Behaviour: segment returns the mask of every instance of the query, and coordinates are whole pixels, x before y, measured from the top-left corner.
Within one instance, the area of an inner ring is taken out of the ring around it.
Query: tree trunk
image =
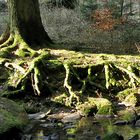
[[[0,66],[5,67],[11,74],[8,79],[9,83],[7,82],[9,84],[4,83],[8,86],[13,87],[13,89],[18,89],[22,90],[26,88],[23,87],[28,87],[32,86],[33,91],[36,95],[40,95],[43,90],[47,88],[47,83],[45,77],[45,71],[46,67],[44,65],[46,60],[47,62],[49,55],[49,51],[47,48],[48,46],[52,46],[51,44],[52,42],[48,35],[45,31],[41,21],[40,13],[39,8],[39,4],[38,0],[8,0],[9,15],[9,19],[10,21],[8,30],[0,37]],[[15,78],[10,78],[11,76],[15,74],[20,74],[16,77],[19,78],[15,81],[16,76],[13,77]],[[28,84],[27,81],[31,81]]]
[[[132,0],[129,1],[130,5],[130,12],[129,12],[131,16],[133,12],[133,5]]]
[[[123,15],[124,5],[124,0],[121,0],[120,3],[121,7],[120,12],[120,16],[122,19]]]
[[[38,0],[8,0],[9,15],[10,21],[10,31],[15,33],[15,32],[21,35],[22,39],[30,46],[37,46],[42,45],[45,43],[52,43],[52,42],[48,35],[44,29],[43,25],[42,25],[39,8],[39,4]]]

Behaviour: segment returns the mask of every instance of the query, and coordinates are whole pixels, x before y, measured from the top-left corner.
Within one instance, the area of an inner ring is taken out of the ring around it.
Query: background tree
[[[78,2],[78,0],[50,0],[46,3],[49,3],[53,5],[54,6],[60,7],[64,6],[66,8],[70,9],[74,9]]]

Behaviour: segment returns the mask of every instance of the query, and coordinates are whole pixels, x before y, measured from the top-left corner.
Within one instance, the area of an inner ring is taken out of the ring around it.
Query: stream
[[[115,119],[105,118],[104,119],[102,118],[96,119],[92,117],[82,117],[82,118],[77,120],[77,119],[70,122],[64,122],[53,119],[51,120],[44,119],[38,120],[31,120],[31,122],[28,127],[26,131],[26,133],[23,137],[23,140],[102,140],[103,137],[110,134],[115,133],[119,135],[123,136],[124,140],[137,140],[139,139],[138,136],[140,133],[140,128],[135,126],[135,127],[131,125],[114,125]],[[134,138],[135,136],[135,139],[131,139]]]

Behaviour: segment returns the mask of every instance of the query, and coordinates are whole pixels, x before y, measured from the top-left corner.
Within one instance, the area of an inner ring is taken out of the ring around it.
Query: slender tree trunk
[[[27,44],[31,46],[36,45],[41,45],[47,43],[47,44],[52,43],[52,42],[48,35],[44,29],[43,25],[42,25],[39,8],[39,4],[38,0],[8,0],[9,15],[10,21],[10,31],[16,33],[14,32],[18,32]]]
[[[123,15],[124,4],[124,0],[119,1],[121,2],[120,5],[121,3],[120,15],[121,18]]]
[[[140,16],[140,0],[138,0],[139,10],[139,18]]]
[[[130,0],[130,14],[134,13],[133,12],[133,5],[132,0]]]

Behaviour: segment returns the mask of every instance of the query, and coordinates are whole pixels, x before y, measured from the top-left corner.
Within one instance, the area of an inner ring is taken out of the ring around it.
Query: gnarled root
[[[75,102],[76,104],[79,103],[79,96],[77,96],[75,92],[72,90],[72,86],[68,84],[70,83],[69,82],[70,78],[69,80],[70,72],[71,72],[70,69],[70,65],[68,64],[64,64],[64,65],[66,72],[66,76],[64,82],[64,87],[67,88],[68,92],[68,94],[70,94],[69,98],[66,100],[66,105],[70,106],[75,104],[73,103]]]
[[[42,86],[45,82],[45,78],[43,78],[42,74],[44,70],[43,70],[45,62],[48,59],[49,53],[48,51],[41,49],[43,50],[36,51],[30,48],[30,47],[22,38],[18,33],[11,33],[7,39],[2,39],[2,37],[1,36],[0,45],[0,64],[7,68],[10,72],[10,76],[8,80],[8,86],[12,87],[19,90],[20,89],[24,89],[27,83],[27,81],[31,81],[31,85],[36,95],[40,95],[41,93]]]
[[[20,87],[24,88],[23,87],[26,83],[27,79],[31,79],[30,80],[32,83],[32,85],[35,95],[40,95],[41,93],[42,86],[45,79],[43,79],[42,73],[43,69],[40,69],[39,65],[40,65],[44,66],[43,61],[47,59],[49,55],[48,56],[48,52],[45,52],[44,50],[44,52],[40,54],[41,55],[33,59],[30,62],[26,63],[26,60],[22,60],[22,64],[23,62],[24,64],[23,66],[19,66],[21,65],[13,62],[14,63],[5,63],[5,66],[10,69],[14,72],[14,75],[12,75],[9,81],[9,85],[10,85],[16,88]],[[18,76],[15,76],[16,75]]]
[[[139,85],[140,85],[140,79],[135,73],[133,70],[132,66],[129,65],[127,68],[128,69],[126,69],[122,67],[117,66],[117,68],[124,72],[128,75],[130,80],[130,83],[134,89],[135,88]]]
[[[127,88],[132,88],[140,86],[140,79],[139,77],[140,75],[138,76],[130,65],[127,68],[120,66],[117,64],[110,62],[107,63],[103,62],[102,64],[90,65],[85,66],[81,65],[67,64],[69,63],[64,64],[64,65],[66,72],[66,77],[64,83],[64,87],[68,90],[69,96],[69,104],[73,104],[73,100],[76,99],[77,101],[77,103],[79,103],[80,97],[86,93],[90,95],[92,94],[90,93],[95,93],[91,96],[102,96],[102,95],[97,93],[97,91],[104,92],[104,93],[109,93],[108,96],[113,93],[113,94],[126,89]],[[139,71],[139,68],[136,70]],[[105,94],[106,97],[107,94]]]
[[[10,56],[11,58],[11,53],[13,57],[16,56],[23,57],[28,56],[28,57],[32,56],[31,57],[37,54],[37,52],[29,47],[27,43],[23,40],[20,34],[15,32],[16,33],[11,33],[7,39],[8,40],[3,41],[5,42],[1,41],[0,42],[1,42],[0,47],[0,57],[6,58]]]

